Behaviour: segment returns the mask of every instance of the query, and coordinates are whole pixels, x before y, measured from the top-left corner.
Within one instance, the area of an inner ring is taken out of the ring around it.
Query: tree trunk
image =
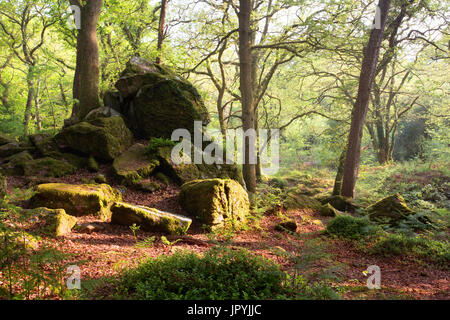
[[[103,4],[103,0],[88,0],[85,5],[81,7],[81,26],[77,38],[77,52],[76,67],[73,88],[73,97],[79,101],[79,104],[75,104],[72,113],[72,121],[80,121],[92,110],[100,106],[98,91],[99,89],[99,51],[97,35],[97,28],[98,20],[101,10]]]
[[[240,84],[242,111],[242,121],[244,133],[255,128],[252,83],[252,68],[251,45],[251,30],[250,26],[251,6],[251,0],[240,0],[239,25],[239,48],[240,70]],[[253,196],[256,190],[256,166],[250,162],[250,148],[255,148],[256,146],[250,146],[250,140],[244,138],[245,153],[244,155],[243,174],[247,189],[251,200],[253,200]]]
[[[37,82],[35,95],[34,99],[35,105],[36,126],[36,127],[39,133],[42,129],[42,124],[40,114],[40,92],[41,80],[38,80]]]
[[[379,8],[381,19],[381,29],[372,29],[367,48],[365,49],[359,82],[359,86],[357,98],[354,106],[351,126],[348,141],[348,146],[345,163],[343,181],[341,192],[343,196],[355,198],[355,188],[359,170],[361,141],[369,103],[371,89],[374,78],[379,56],[380,48],[382,41],[388,13],[391,0],[380,0],[379,4]]]
[[[339,195],[341,194],[342,182],[344,172],[345,158],[347,150],[348,149],[344,149],[340,156],[338,165],[337,172],[335,179],[334,186],[332,194],[334,196]]]
[[[34,95],[34,81],[30,79],[27,82],[28,90],[26,106],[24,116],[24,131],[26,136],[30,135],[30,124],[31,120]],[[29,77],[31,77],[30,74]]]
[[[167,0],[161,0],[160,18],[159,21],[158,34],[157,51],[158,57],[157,55],[156,62],[157,64],[161,64],[162,52],[162,48],[164,40],[165,26],[165,20],[167,4]]]

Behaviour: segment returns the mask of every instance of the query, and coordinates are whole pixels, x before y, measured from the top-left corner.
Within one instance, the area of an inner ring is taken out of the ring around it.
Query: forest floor
[[[138,230],[135,237],[130,228],[103,222],[92,216],[79,217],[79,224],[89,223],[95,225],[95,229],[91,234],[76,227],[72,233],[57,239],[43,238],[41,244],[51,244],[63,252],[71,254],[70,263],[80,266],[82,286],[85,290],[82,299],[100,299],[109,298],[114,295],[114,287],[107,281],[151,257],[171,254],[178,250],[188,250],[201,253],[216,245],[244,248],[277,262],[283,270],[290,272],[297,268],[298,272],[307,275],[310,280],[326,276],[331,284],[344,299],[450,299],[450,273],[436,265],[410,257],[389,257],[367,254],[354,241],[325,237],[322,232],[331,218],[323,217],[311,210],[295,210],[282,213],[297,222],[298,228],[296,233],[288,233],[276,231],[274,226],[282,220],[278,214],[264,214],[247,230],[231,234],[206,233],[199,224],[193,223],[187,235],[180,241],[172,245],[163,244],[158,234]],[[127,188],[123,196],[126,202],[147,206],[174,213],[187,215],[179,205],[177,199],[179,187],[171,184],[152,194]],[[381,290],[371,290],[366,287],[367,276],[363,273],[370,265],[378,265],[381,270]],[[71,176],[57,179],[48,179],[53,182],[82,183],[93,179],[97,175],[83,170]],[[8,184],[9,189],[29,187],[29,179],[18,177],[9,177]],[[156,235],[154,242],[146,246],[136,245]],[[109,167],[103,166],[100,171],[108,177],[112,177]],[[113,188],[120,186],[112,184]]]

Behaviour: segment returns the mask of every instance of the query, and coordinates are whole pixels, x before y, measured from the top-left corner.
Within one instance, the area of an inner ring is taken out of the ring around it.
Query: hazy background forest
[[[376,6],[374,1],[262,1],[254,13],[256,81],[255,86],[258,98],[258,127],[263,128],[282,128],[281,158],[282,168],[305,163],[333,169],[345,145],[357,88],[363,48],[367,41],[367,30],[371,25]],[[448,37],[448,3],[440,1],[421,1],[414,5],[393,36],[393,49],[384,55],[392,55],[377,79],[374,87],[363,143],[369,146],[362,157],[363,165],[376,165],[392,161],[449,159]],[[70,115],[72,108],[72,89],[76,51],[76,30],[70,19],[67,1],[2,1],[0,109],[0,127],[2,132],[16,136],[41,132],[56,132]],[[164,63],[179,71],[199,88],[213,119],[209,127],[220,128],[219,110],[223,110],[222,127],[236,128],[241,125],[240,121],[237,17],[228,4],[212,1],[172,1],[168,4],[162,55]],[[105,1],[98,25],[98,35],[100,50],[100,96],[112,88],[129,58],[136,54],[153,61],[157,57],[159,1]],[[30,87],[26,82],[32,82],[33,100],[27,110],[27,93]],[[28,115],[30,119],[27,129],[24,121]]]
[[[434,0],[223,0],[126,0],[0,0],[0,237],[0,294],[1,299],[301,299],[449,299],[450,151],[449,1]],[[209,121],[208,129],[280,129],[280,170],[272,175],[263,175],[261,160],[255,165],[230,166],[200,165],[179,166],[167,155],[174,143],[168,138],[187,112],[190,120]],[[68,265],[81,267],[81,291],[66,290],[64,276]],[[381,291],[366,286],[367,267],[376,265],[383,274]],[[364,85],[369,86],[367,118],[362,117]],[[68,6],[82,7],[83,27],[77,31],[77,15]],[[60,220],[44,220],[55,215],[68,221],[60,230]],[[230,217],[218,215],[216,207],[233,213]],[[363,124],[361,142],[353,130]],[[227,195],[227,202],[218,196],[217,187]],[[100,204],[87,201],[92,191]],[[158,217],[167,214],[169,223],[163,225]],[[141,118],[132,112],[144,108]],[[158,121],[141,124],[154,116]],[[197,212],[208,211],[207,219]]]

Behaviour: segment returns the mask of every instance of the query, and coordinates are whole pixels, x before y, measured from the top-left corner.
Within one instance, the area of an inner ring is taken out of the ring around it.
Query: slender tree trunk
[[[99,51],[97,35],[97,26],[99,17],[104,0],[88,0],[85,5],[81,7],[81,26],[77,38],[77,57],[73,88],[73,98],[79,100],[79,104],[74,106],[72,113],[72,121],[80,121],[92,110],[100,106],[99,95],[99,76],[100,72],[99,61]]]
[[[252,80],[252,68],[251,45],[251,29],[250,25],[251,9],[251,0],[240,0],[239,25],[239,48],[240,70],[240,84],[242,111],[242,121],[244,133],[255,128],[255,115],[253,103]],[[256,168],[255,164],[250,163],[250,148],[254,148],[257,146],[250,146],[250,139],[244,139],[245,153],[244,157],[243,174],[247,189],[251,200],[253,200],[253,196],[256,190]]]
[[[35,109],[36,123],[36,127],[39,133],[42,129],[42,124],[40,114],[40,94],[41,80],[38,80],[37,82],[35,95],[34,97]]]
[[[381,18],[381,29],[372,29],[370,36],[368,45],[365,49],[359,82],[359,86],[358,93],[354,108],[348,141],[348,146],[345,163],[343,181],[341,192],[343,196],[355,198],[355,188],[359,170],[361,141],[369,103],[371,87],[373,82],[378,61],[381,44],[388,14],[391,0],[379,0],[379,10]]]
[[[334,186],[332,194],[334,196],[339,195],[341,194],[342,182],[344,171],[345,160],[347,149],[344,149],[340,156],[338,165],[337,172],[335,179]]]
[[[157,64],[161,64],[162,52],[162,48],[164,40],[165,26],[165,20],[167,4],[167,0],[161,0],[160,18],[159,21],[158,34],[157,51],[158,57],[157,55],[156,62]]]
[[[27,82],[28,90],[26,106],[24,116],[24,131],[26,136],[30,135],[30,124],[32,115],[32,111],[34,95],[34,81],[30,78]]]

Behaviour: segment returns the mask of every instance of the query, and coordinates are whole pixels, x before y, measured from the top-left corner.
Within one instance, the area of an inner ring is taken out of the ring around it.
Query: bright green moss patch
[[[358,239],[363,238],[373,233],[376,229],[370,222],[367,218],[356,218],[352,216],[348,215],[339,215],[332,220],[329,224],[326,229],[327,234],[349,239]]]
[[[45,207],[53,209],[63,209],[69,214],[75,216],[94,215],[99,217],[104,220],[110,219],[111,215],[110,207],[114,202],[123,200],[120,192],[105,184],[97,185],[75,185],[56,183],[44,184],[38,186],[35,194],[30,201],[30,205],[34,208],[41,207]]]

